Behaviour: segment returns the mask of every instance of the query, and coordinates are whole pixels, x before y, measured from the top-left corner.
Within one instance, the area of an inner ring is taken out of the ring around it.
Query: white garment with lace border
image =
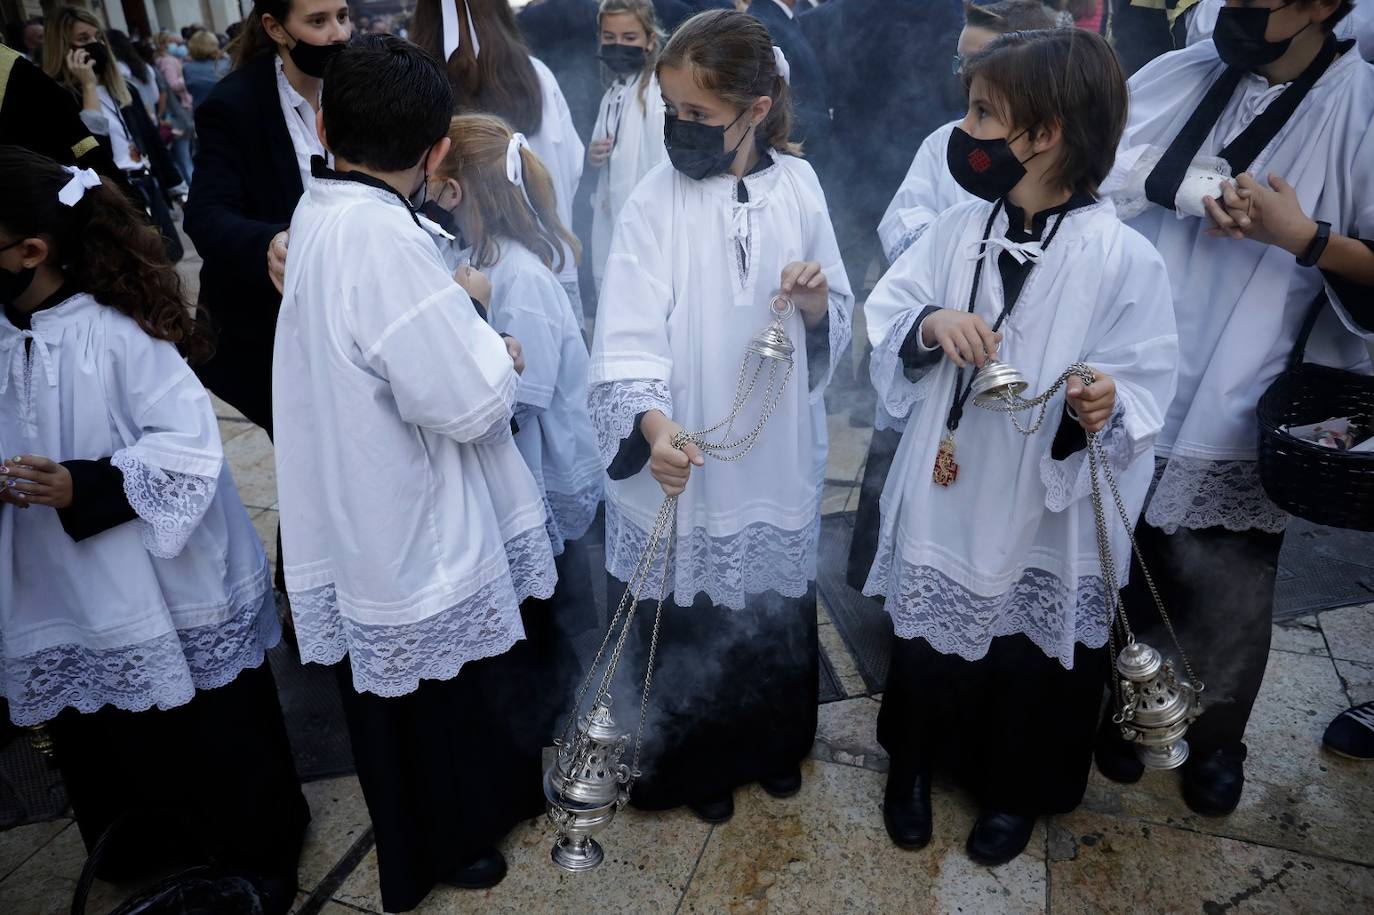
[[[1277,534],[1286,528],[1290,516],[1269,499],[1260,481],[1258,465],[1256,461],[1209,461],[1177,456],[1157,458],[1155,477],[1144,514],[1146,523],[1171,534],[1180,528],[1197,529],[1220,527],[1235,532],[1253,529]]]
[[[108,459],[124,475],[124,495],[139,518],[74,541],[53,509],[39,506],[23,511],[0,507],[0,627],[5,691],[17,720],[40,721],[69,706],[85,711],[109,704],[128,709],[167,707],[189,698],[190,690],[220,685],[261,660],[261,649],[275,641],[275,621],[256,618],[259,601],[270,589],[264,551],[223,460],[217,423],[209,397],[173,345],[149,337],[133,320],[81,293],[33,315],[27,332],[0,318],[0,360],[29,365],[16,382],[29,388],[0,395],[0,440],[7,455],[32,452],[60,462]]]

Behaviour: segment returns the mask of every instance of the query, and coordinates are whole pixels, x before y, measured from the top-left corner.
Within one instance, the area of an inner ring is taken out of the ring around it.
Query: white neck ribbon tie
[[[12,376],[20,396],[20,423],[25,435],[34,441],[37,437],[35,398],[31,364],[25,358],[25,341],[29,341],[29,350],[37,359],[49,387],[58,387],[57,375],[47,343],[43,337],[31,330],[22,330],[13,338],[8,370],[0,373],[0,396],[7,391]]]
[[[93,169],[87,168],[83,169],[72,166],[62,166],[67,173],[72,176],[66,184],[59,190],[58,197],[59,202],[69,207],[74,206],[84,197],[86,190],[101,186],[102,182],[100,177]]]
[[[967,258],[974,260],[1001,252],[1005,252],[1014,258],[1019,264],[1036,263],[1044,255],[1044,247],[1040,241],[1022,242],[1015,242],[1003,236],[994,236],[969,244],[970,253]]]

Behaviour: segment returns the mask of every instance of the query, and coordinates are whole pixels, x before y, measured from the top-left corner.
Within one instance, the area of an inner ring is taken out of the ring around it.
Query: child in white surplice
[[[598,173],[593,200],[592,270],[599,289],[603,277],[613,232],[623,206],[640,179],[667,156],[662,140],[664,108],[655,71],[660,38],[654,6],[650,0],[601,0],[599,15],[600,36],[599,59],[614,77],[601,100],[588,151],[588,162]]]
[[[678,496],[677,535],[666,589],[686,612],[665,610],[654,706],[657,723],[633,800],[644,807],[687,805],[712,822],[731,816],[733,788],[756,780],[778,797],[800,790],[800,763],[814,739],[817,694],[817,637],[814,590],[820,489],[827,448],[823,393],[834,357],[848,344],[852,300],[821,189],[811,167],[789,147],[788,89],[767,31],[754,17],[715,10],[687,21],[666,46],[657,71],[667,109],[666,143],[670,160],[646,175],[622,211],[606,268],[592,357],[590,401],[603,458],[612,478],[607,495],[606,549],[610,602],[618,604],[666,493]],[[706,463],[695,447],[673,448],[676,432],[709,428],[730,413],[744,347],[770,320],[769,303],[781,292],[798,307],[786,328],[796,344],[796,369],[752,452],[736,463]],[[652,603],[639,617],[648,625],[654,616]],[[657,573],[647,591],[657,595]]]
[[[865,593],[885,596],[896,634],[878,734],[893,759],[883,813],[894,843],[918,848],[930,838],[930,768],[936,760],[953,761],[983,808],[968,843],[972,858],[991,865],[1009,860],[1023,851],[1038,815],[1073,809],[1085,788],[1098,709],[1107,674],[1108,619],[1103,592],[1122,583],[1101,580],[1083,430],[1098,431],[1130,512],[1138,512],[1150,480],[1151,444],[1173,392],[1177,347],[1163,262],[1143,239],[1125,227],[1093,191],[1109,170],[1126,111],[1125,83],[1111,50],[1100,37],[1080,30],[1018,32],[998,38],[963,64],[970,95],[968,116],[950,135],[947,160],[952,174],[977,200],[946,210],[892,266],[867,301],[873,379],[886,410],[908,421],[882,497],[879,547]],[[1024,372],[1032,392],[1045,391],[1072,363],[1087,362],[1098,377],[1089,388],[1075,377],[1050,405],[1050,420],[1030,438],[1018,433],[1007,416],[975,407],[967,394],[971,377],[992,355]],[[1130,545],[1119,521],[1110,538],[1123,579]]]
[[[510,423],[519,379],[506,347],[453,278],[410,204],[447,153],[451,87],[436,63],[417,46],[391,36],[369,36],[335,55],[322,95],[319,131],[336,167],[318,158],[291,225],[291,248],[276,335],[273,398],[286,580],[303,660],[337,665],[356,766],[376,834],[383,906],[389,911],[410,911],[440,881],[463,887],[488,887],[503,878],[506,863],[495,846],[511,824],[539,810],[539,755],[511,725],[524,709],[515,691],[535,677],[521,603],[552,594],[555,576],[541,495],[512,438]],[[480,779],[484,791],[470,797],[459,787]]]

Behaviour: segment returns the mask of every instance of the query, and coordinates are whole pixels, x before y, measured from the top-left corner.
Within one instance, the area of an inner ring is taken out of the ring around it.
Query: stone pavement
[[[549,836],[542,819],[522,825],[503,844],[511,874],[488,893],[437,888],[418,911],[429,913],[868,913],[1228,913],[1374,913],[1374,767],[1322,752],[1319,739],[1328,720],[1352,703],[1374,699],[1374,604],[1319,613],[1276,627],[1265,685],[1250,722],[1248,786],[1239,809],[1227,819],[1191,815],[1178,796],[1176,773],[1150,773],[1138,786],[1118,787],[1094,775],[1081,809],[1041,823],[1025,855],[994,870],[968,862],[962,847],[976,811],[966,796],[942,784],[935,788],[936,838],[923,852],[901,852],[886,838],[879,809],[887,760],[874,737],[879,697],[867,695],[850,650],[822,607],[821,644],[846,696],[821,706],[819,733],[799,796],[779,802],[754,786],[738,791],[736,816],[724,825],[708,826],[684,811],[649,815],[626,809],[602,837],[608,860],[599,870],[577,876],[558,871],[548,860]],[[301,915],[380,912],[375,851],[357,779],[348,775],[305,785],[313,817],[299,874]],[[73,821],[63,818],[0,832],[0,914],[29,915],[66,912],[85,853]],[[269,554],[275,553],[276,497],[271,446],[265,435],[219,403],[220,425],[232,471]],[[853,510],[869,434],[832,416],[832,450],[824,512]],[[103,912],[134,889],[97,883],[89,912]]]

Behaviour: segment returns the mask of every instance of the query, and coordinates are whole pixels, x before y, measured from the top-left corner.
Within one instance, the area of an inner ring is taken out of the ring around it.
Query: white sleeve
[[[122,472],[125,497],[139,517],[143,544],[155,558],[172,558],[179,555],[213,501],[224,459],[217,421],[207,392],[172,344],[151,339],[129,321],[130,327],[110,326],[108,337],[112,342],[112,357],[106,369],[108,390],[113,391],[112,417],[125,445],[112,454],[110,462]]]
[[[400,416],[407,422],[463,442],[483,441],[509,432],[509,422],[519,380],[501,337],[480,317],[466,293],[452,280],[429,239],[423,236],[398,245],[393,261],[398,267],[387,278],[380,301],[360,301],[350,314],[354,333],[366,365],[388,381]]]
[[[817,377],[814,373],[810,394],[811,403],[816,403],[821,399],[832,377],[839,357],[849,345],[851,338],[854,297],[831,221],[823,190],[813,172],[808,168],[805,173],[817,206],[810,215],[811,228],[807,258],[820,264],[828,286],[828,317],[827,364],[824,372]]]
[[[1348,182],[1355,215],[1343,225],[1333,226],[1333,230],[1351,238],[1357,238],[1367,242],[1374,242],[1374,126],[1362,125],[1364,132],[1350,160],[1349,174],[1342,177]],[[1347,304],[1333,284],[1327,281],[1326,288],[1328,297],[1346,330],[1370,343],[1374,343],[1374,327],[1365,327],[1355,320]],[[1351,284],[1345,287],[1349,290],[1362,288]],[[1365,286],[1362,291],[1369,292]]]
[[[1192,9],[1185,12],[1187,19],[1187,26],[1186,43],[1191,46],[1201,41],[1210,39],[1215,28],[1220,8],[1224,6],[1225,0],[1201,0]]]
[[[525,368],[520,376],[516,400],[520,405],[537,411],[546,410],[553,400],[561,370],[561,337],[559,330],[558,316],[571,310],[567,295],[550,272],[542,278],[522,270],[500,294],[501,307],[493,313],[493,325],[499,332],[513,336],[522,346]]]
[[[953,179],[948,170],[946,153],[949,131],[941,128],[928,136],[920,146],[901,185],[880,221],[878,232],[884,254],[890,264],[919,237],[940,212],[959,201],[959,196],[952,191]]]
[[[555,179],[560,202],[565,202],[564,206],[570,212],[585,163],[585,148],[578,134],[565,98],[554,75],[543,62],[535,58],[530,58],[541,81],[543,109],[540,133],[546,135],[557,147],[558,164],[546,163],[555,170]]]
[[[1120,275],[1096,321],[1096,333],[1090,336],[1082,360],[1092,368],[1111,375],[1116,385],[1116,409],[1099,438],[1112,469],[1118,472],[1152,451],[1154,440],[1163,427],[1165,415],[1177,389],[1178,343],[1167,271],[1160,257],[1142,238],[1129,231],[1115,256]],[[1085,449],[1079,451],[1058,462],[1047,452],[1041,458],[1041,477],[1047,488],[1047,508],[1059,512],[1091,493],[1091,477]]]
[[[936,232],[923,232],[889,268],[867,299],[864,306],[870,344],[873,348],[870,365],[870,376],[878,395],[879,404],[892,418],[905,419],[929,391],[935,371],[928,371],[914,381],[908,377],[900,353],[903,342],[926,307],[939,305],[937,286],[943,273],[940,267]],[[957,225],[951,225],[951,231],[957,231]]]

